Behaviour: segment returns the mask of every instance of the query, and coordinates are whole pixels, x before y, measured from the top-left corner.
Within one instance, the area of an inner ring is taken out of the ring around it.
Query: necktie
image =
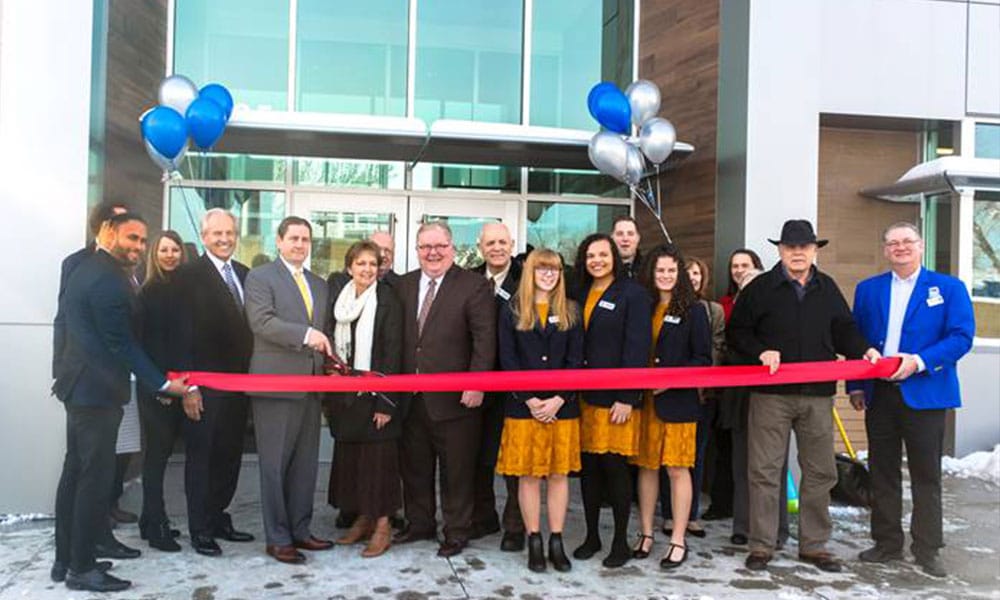
[[[307,314],[311,322],[313,315],[313,308],[312,299],[309,290],[306,285],[306,284],[302,271],[295,271],[294,278],[298,287],[307,311]]]
[[[496,293],[497,285],[497,281],[495,276],[490,276],[489,279],[491,284],[491,288],[494,294]]]
[[[235,302],[238,308],[243,308],[242,300],[235,282],[233,271],[230,263],[225,263],[223,266],[223,274],[225,283]]]
[[[429,283],[426,293],[417,318],[418,332],[418,336],[421,335],[426,320],[435,297],[435,293],[436,281],[432,279]]]

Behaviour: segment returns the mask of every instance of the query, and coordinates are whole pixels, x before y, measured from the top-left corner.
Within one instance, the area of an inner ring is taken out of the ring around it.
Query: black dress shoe
[[[668,549],[667,554],[661,559],[660,564],[661,569],[668,570],[674,569],[682,565],[686,560],[688,556],[688,547],[670,543]],[[671,560],[674,548],[681,548],[683,551],[679,560]]]
[[[723,511],[715,509],[715,507],[710,507],[701,515],[701,520],[710,521],[727,519],[732,517],[732,511]]]
[[[70,570],[65,579],[65,583],[66,587],[72,590],[79,590],[99,592],[112,592],[125,590],[131,586],[131,581],[120,579],[110,575],[105,572],[95,568],[84,573],[77,573]]]
[[[498,521],[492,522],[473,524],[470,539],[475,540],[500,532],[501,528]]]
[[[393,543],[398,544],[403,544],[426,540],[436,540],[436,533],[432,531],[421,532],[411,527],[397,533],[393,538]]]
[[[67,575],[68,569],[67,565],[59,561],[55,561],[50,571],[50,576],[52,581],[58,583],[65,581]],[[94,568],[102,572],[106,572],[112,567],[113,563],[110,561],[96,561]]]
[[[528,561],[527,566],[530,571],[538,573],[545,572],[547,567],[542,538],[540,532],[535,532],[528,535],[527,541],[528,553]]]
[[[748,556],[745,563],[746,568],[752,571],[761,571],[766,569],[768,564],[771,560],[771,555],[762,552],[752,551]]]
[[[591,558],[602,549],[602,545],[599,538],[592,539],[588,537],[583,544],[576,548],[573,553],[574,558],[581,560],[586,560]]]
[[[441,543],[437,552],[437,556],[447,558],[460,554],[467,544],[464,540],[447,539]]]
[[[143,523],[140,519],[140,539],[147,540],[149,536],[149,531],[153,530],[153,525],[149,523]],[[172,528],[169,521],[166,522],[170,537],[177,538],[181,536],[181,531],[175,528]]]
[[[137,549],[131,548],[112,538],[112,539],[96,544],[94,548],[94,552],[95,558],[128,559],[134,559],[141,556],[141,551]]]
[[[571,570],[571,564],[565,553],[562,537],[561,533],[551,533],[549,540],[549,560],[552,564],[555,570],[559,572],[567,572]]]
[[[730,536],[730,542],[735,545],[746,545],[748,542],[748,538],[746,535],[737,533]]]
[[[689,524],[686,530],[687,534],[697,538],[705,538],[707,534],[706,530],[703,528],[696,528],[692,529]]]
[[[896,560],[903,560],[903,555],[902,550],[890,550],[882,546],[876,545],[859,553],[859,559],[864,562],[877,563],[885,563]]]
[[[942,578],[946,577],[947,573],[939,556],[936,553],[928,556],[914,555],[916,563],[920,566],[925,573],[934,577]]]
[[[519,552],[525,549],[525,536],[524,532],[505,532],[502,537],[500,545],[501,551],[510,552]]]
[[[602,565],[606,568],[616,568],[624,566],[632,557],[632,551],[624,542],[621,547],[617,547],[613,543],[611,552],[602,560]]]
[[[194,550],[199,554],[207,556],[220,556],[222,553],[220,546],[216,543],[213,537],[205,534],[192,534],[191,539],[191,544]]]
[[[842,572],[842,565],[838,559],[829,552],[818,552],[807,554],[799,553],[799,560],[812,564],[821,570],[827,572]]]
[[[232,542],[250,542],[254,540],[254,536],[248,533],[235,530],[230,521],[226,520],[221,524],[217,525],[212,532],[212,537],[226,540]]]
[[[147,541],[151,547],[166,552],[179,552],[182,548],[177,542],[168,523],[165,521],[155,525],[151,525],[147,527]]]

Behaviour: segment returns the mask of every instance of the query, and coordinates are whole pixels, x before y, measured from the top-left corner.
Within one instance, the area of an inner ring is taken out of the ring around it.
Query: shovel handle
[[[833,417],[839,431],[841,437],[845,445],[849,455],[852,460],[856,460],[856,455],[852,445],[847,435],[846,430],[837,410],[836,407],[832,407]]]

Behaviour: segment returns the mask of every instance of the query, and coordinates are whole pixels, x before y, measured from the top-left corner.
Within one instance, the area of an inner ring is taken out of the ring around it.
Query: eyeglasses
[[[889,248],[910,247],[916,245],[921,241],[918,239],[912,239],[908,238],[901,240],[895,240],[884,242],[885,247]]]
[[[433,250],[437,252],[442,252],[448,249],[452,245],[449,243],[445,243],[441,244],[420,244],[416,246],[417,250],[420,252],[427,253]]]
[[[535,267],[534,272],[537,274],[558,274],[560,271],[560,269],[556,267],[547,267],[541,266],[543,267]]]

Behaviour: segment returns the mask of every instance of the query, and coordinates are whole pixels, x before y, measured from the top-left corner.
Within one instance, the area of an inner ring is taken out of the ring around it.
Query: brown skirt
[[[399,467],[398,440],[355,443],[335,442],[328,494],[328,503],[344,511],[374,518],[394,515],[402,506],[402,494]]]

